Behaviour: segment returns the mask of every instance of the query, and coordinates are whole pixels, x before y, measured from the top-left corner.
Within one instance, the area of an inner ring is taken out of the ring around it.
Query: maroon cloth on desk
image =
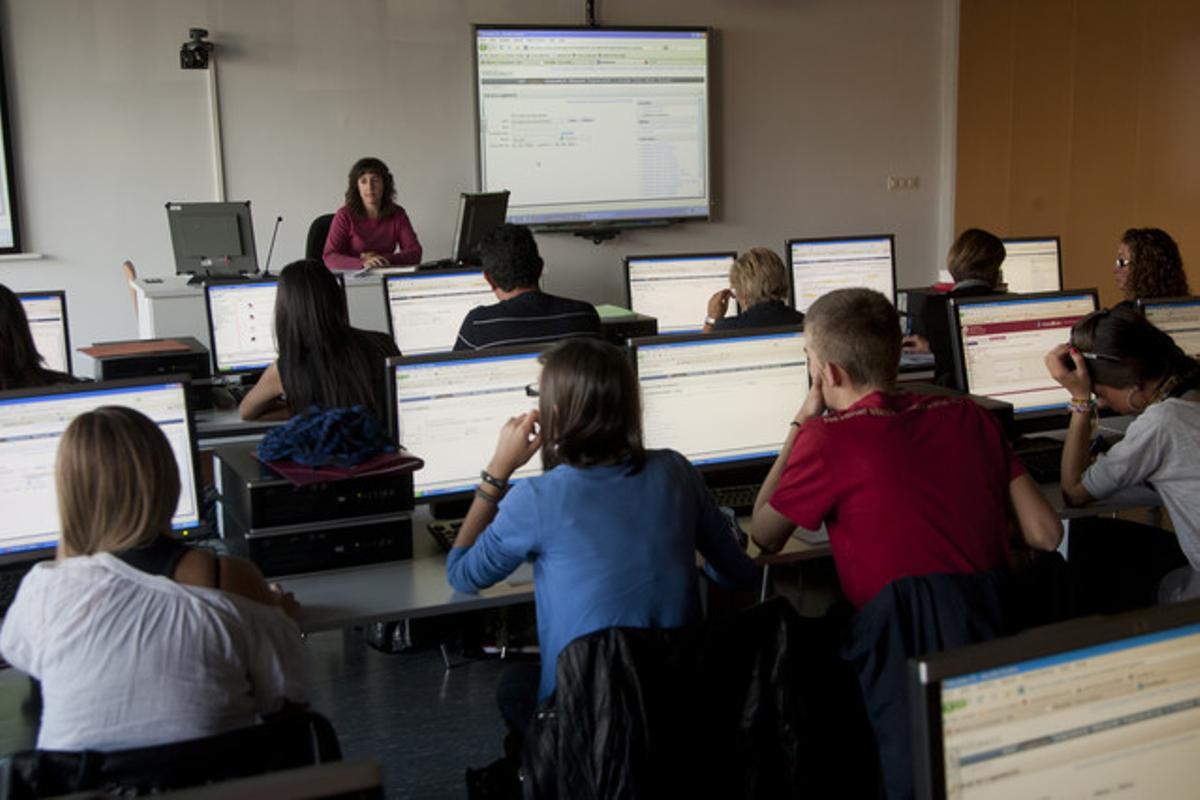
[[[300,487],[320,482],[337,481],[373,475],[401,474],[418,470],[424,467],[423,460],[402,450],[394,453],[381,453],[354,467],[324,466],[314,467],[297,463],[289,459],[262,463],[295,486]]]

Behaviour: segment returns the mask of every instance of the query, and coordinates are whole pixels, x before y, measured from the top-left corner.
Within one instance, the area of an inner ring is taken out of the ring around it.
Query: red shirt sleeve
[[[773,508],[799,526],[811,530],[817,529],[833,509],[836,499],[833,470],[828,462],[827,451],[821,445],[824,421],[815,418],[800,427],[787,463],[778,485],[769,502]]]
[[[352,252],[350,224],[348,208],[342,207],[335,215],[332,221],[323,250],[323,261],[328,268],[344,270],[353,269],[360,269],[362,265],[360,255]]]
[[[395,227],[397,242],[400,249],[389,256],[389,263],[396,266],[405,265],[419,264],[422,257],[423,249],[416,235],[406,211],[400,207],[395,216]]]

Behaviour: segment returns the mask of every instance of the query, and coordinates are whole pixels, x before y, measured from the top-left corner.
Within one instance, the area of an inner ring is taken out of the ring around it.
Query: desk
[[[204,409],[194,413],[198,450],[209,450],[216,446],[241,442],[256,441],[273,427],[283,424],[283,420],[266,420],[242,421],[236,409]]]
[[[193,336],[211,350],[206,311],[202,287],[198,284],[187,284],[187,276],[173,276],[160,279],[137,279],[134,284],[138,313],[139,338],[157,338],[173,336]],[[388,327],[381,274],[369,274],[356,278],[345,276],[346,296],[351,324],[362,329],[388,332]]]

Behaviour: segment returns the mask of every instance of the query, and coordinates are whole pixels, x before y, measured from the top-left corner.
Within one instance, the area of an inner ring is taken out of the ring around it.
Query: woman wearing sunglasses
[[[1061,465],[1062,492],[1068,505],[1081,506],[1135,487],[1151,487],[1161,496],[1189,565],[1170,573],[1159,586],[1160,602],[1200,596],[1200,365],[1186,354],[1164,333],[1131,308],[1119,307],[1090,314],[1072,328],[1071,341],[1047,353],[1045,362],[1051,376],[1071,393],[1071,417]],[[1098,403],[1122,414],[1136,414],[1123,439],[1089,466],[1089,449],[1093,411]],[[1132,552],[1143,547],[1144,542],[1126,541],[1123,546]]]

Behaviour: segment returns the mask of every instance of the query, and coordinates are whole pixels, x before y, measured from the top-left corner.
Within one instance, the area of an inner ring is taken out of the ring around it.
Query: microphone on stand
[[[263,276],[270,276],[269,268],[274,246],[280,223],[282,222],[282,216],[277,216],[273,229],[272,237],[270,243],[267,257],[263,271]]]

